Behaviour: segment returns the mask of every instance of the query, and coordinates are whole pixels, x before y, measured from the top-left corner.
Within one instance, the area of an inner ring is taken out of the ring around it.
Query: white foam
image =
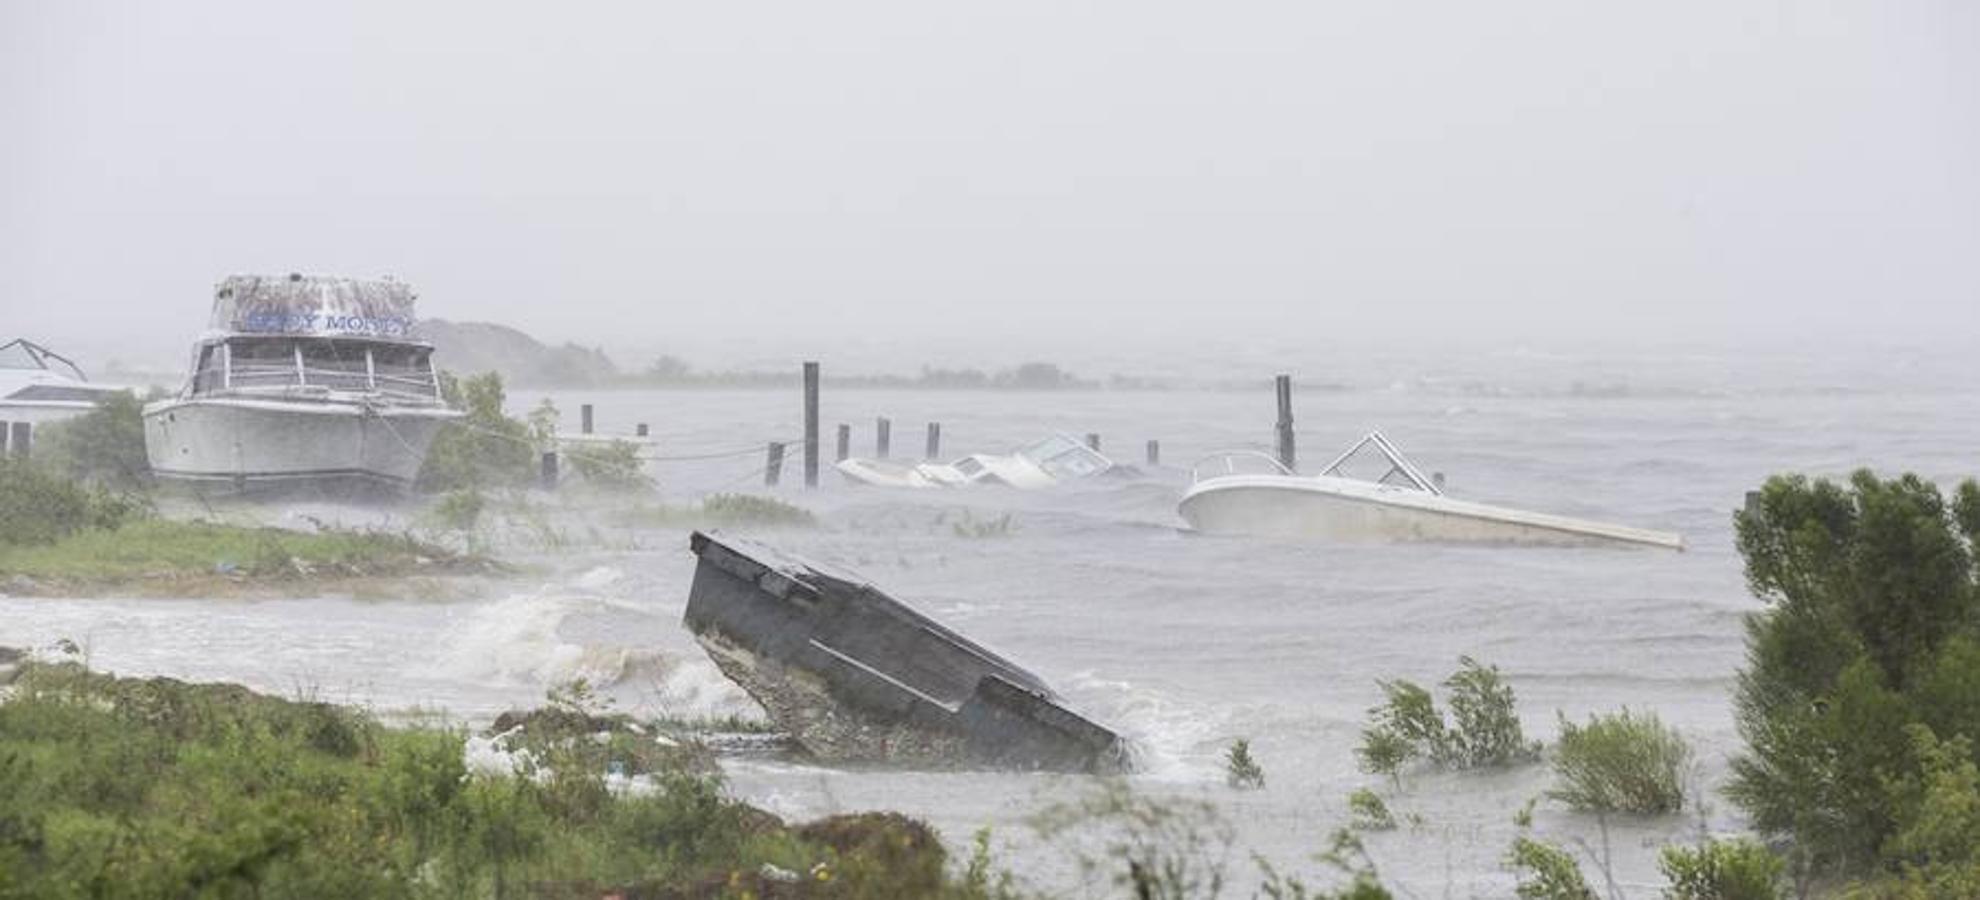
[[[548,686],[582,678],[595,685],[608,686],[625,680],[644,663],[651,663],[658,654],[620,645],[586,644],[564,638],[559,629],[574,615],[608,609],[614,604],[594,598],[546,590],[536,593],[518,594],[475,608],[450,626],[440,641],[439,653],[424,667],[424,675],[450,680],[511,685]]]
[[[506,732],[491,736],[468,734],[463,749],[465,767],[470,774],[498,776],[510,776],[534,767],[534,758],[526,751],[511,751],[507,745],[507,739],[520,730],[520,726]]]
[[[1220,779],[1221,770],[1217,761],[1197,751],[1227,728],[1228,713],[1187,704],[1159,691],[1139,688],[1125,681],[1098,678],[1091,670],[1075,673],[1064,682],[1077,707],[1112,726],[1133,744],[1136,754],[1137,776],[1156,781],[1187,783]]]

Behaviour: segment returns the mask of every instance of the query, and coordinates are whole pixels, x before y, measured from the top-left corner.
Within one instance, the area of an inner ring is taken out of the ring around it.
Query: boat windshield
[[[0,369],[46,370],[79,380],[87,380],[79,368],[69,360],[39,345],[23,339],[17,339],[0,346]]]
[[[1064,480],[1084,477],[1109,469],[1112,464],[1106,458],[1067,435],[1060,434],[1051,436],[1018,451],[1018,455],[1025,457],[1054,478]]]
[[[1321,471],[1321,475],[1365,481],[1386,486],[1418,491],[1439,496],[1443,493],[1433,479],[1428,478],[1380,432],[1376,431],[1365,436]]]
[[[431,347],[359,340],[306,337],[237,337],[227,340],[226,386],[233,389],[308,386],[351,392],[378,392],[422,399],[437,399],[437,384],[430,363]],[[203,392],[219,388],[221,380],[211,377],[212,357],[202,357],[195,390]]]

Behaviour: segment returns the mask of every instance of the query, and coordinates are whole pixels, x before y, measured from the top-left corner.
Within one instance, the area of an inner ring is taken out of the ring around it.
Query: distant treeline
[[[827,385],[854,388],[891,389],[986,390],[1046,391],[1118,389],[1159,390],[1179,387],[1176,383],[1117,374],[1103,381],[1081,377],[1050,362],[1029,362],[1010,368],[989,371],[973,368],[951,369],[924,366],[918,374],[837,375],[827,371],[822,378]],[[629,386],[738,388],[797,386],[801,374],[795,369],[787,371],[738,370],[700,371],[675,356],[661,356],[640,373],[622,376],[618,382]]]
[[[640,370],[628,372],[598,348],[574,344],[548,345],[514,328],[485,322],[457,322],[437,319],[422,321],[422,336],[436,346],[436,363],[440,368],[459,373],[496,372],[507,386],[539,388],[784,388],[798,385],[801,378],[797,364],[774,370],[750,369],[699,370],[678,356],[662,355]],[[998,369],[922,367],[917,374],[845,374],[826,366],[823,382],[834,387],[907,390],[1122,391],[1212,390],[1251,391],[1270,388],[1269,374],[1247,379],[1204,380],[1116,373],[1102,378],[1083,377],[1052,362],[1033,361]],[[1339,384],[1300,384],[1306,390],[1342,390]]]

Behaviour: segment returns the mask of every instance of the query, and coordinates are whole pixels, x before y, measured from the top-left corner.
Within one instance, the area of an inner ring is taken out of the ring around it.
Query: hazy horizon
[[[1002,4],[971,9],[907,4],[530,8],[377,4],[305,9],[205,0],[166,8],[134,3],[0,5],[0,112],[13,134],[0,148],[0,282],[15,333],[173,360],[204,322],[212,283],[230,272],[392,274],[418,286],[425,316],[507,323],[549,341],[603,346],[629,368],[653,354],[879,346],[896,355],[959,346],[1012,362],[1058,346],[1179,347],[1199,341],[1324,346],[1491,343],[1512,346],[1971,342],[1980,315],[1980,11],[1957,3],[1594,7],[1557,0],[1507,8],[1448,2],[1368,5]]]

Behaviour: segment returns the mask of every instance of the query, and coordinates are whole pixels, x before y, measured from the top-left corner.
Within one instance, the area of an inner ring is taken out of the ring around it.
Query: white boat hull
[[[1195,485],[1180,501],[1179,514],[1200,532],[1321,539],[1335,541],[1429,542],[1553,546],[1596,546],[1639,545],[1681,550],[1684,543],[1679,535],[1492,506],[1335,478],[1286,475],[1235,475],[1208,479]]]
[[[146,453],[154,474],[163,479],[230,484],[237,488],[268,485],[362,483],[399,489],[411,485],[438,430],[460,413],[441,407],[367,407],[345,402],[218,397],[165,401],[145,407]]]

